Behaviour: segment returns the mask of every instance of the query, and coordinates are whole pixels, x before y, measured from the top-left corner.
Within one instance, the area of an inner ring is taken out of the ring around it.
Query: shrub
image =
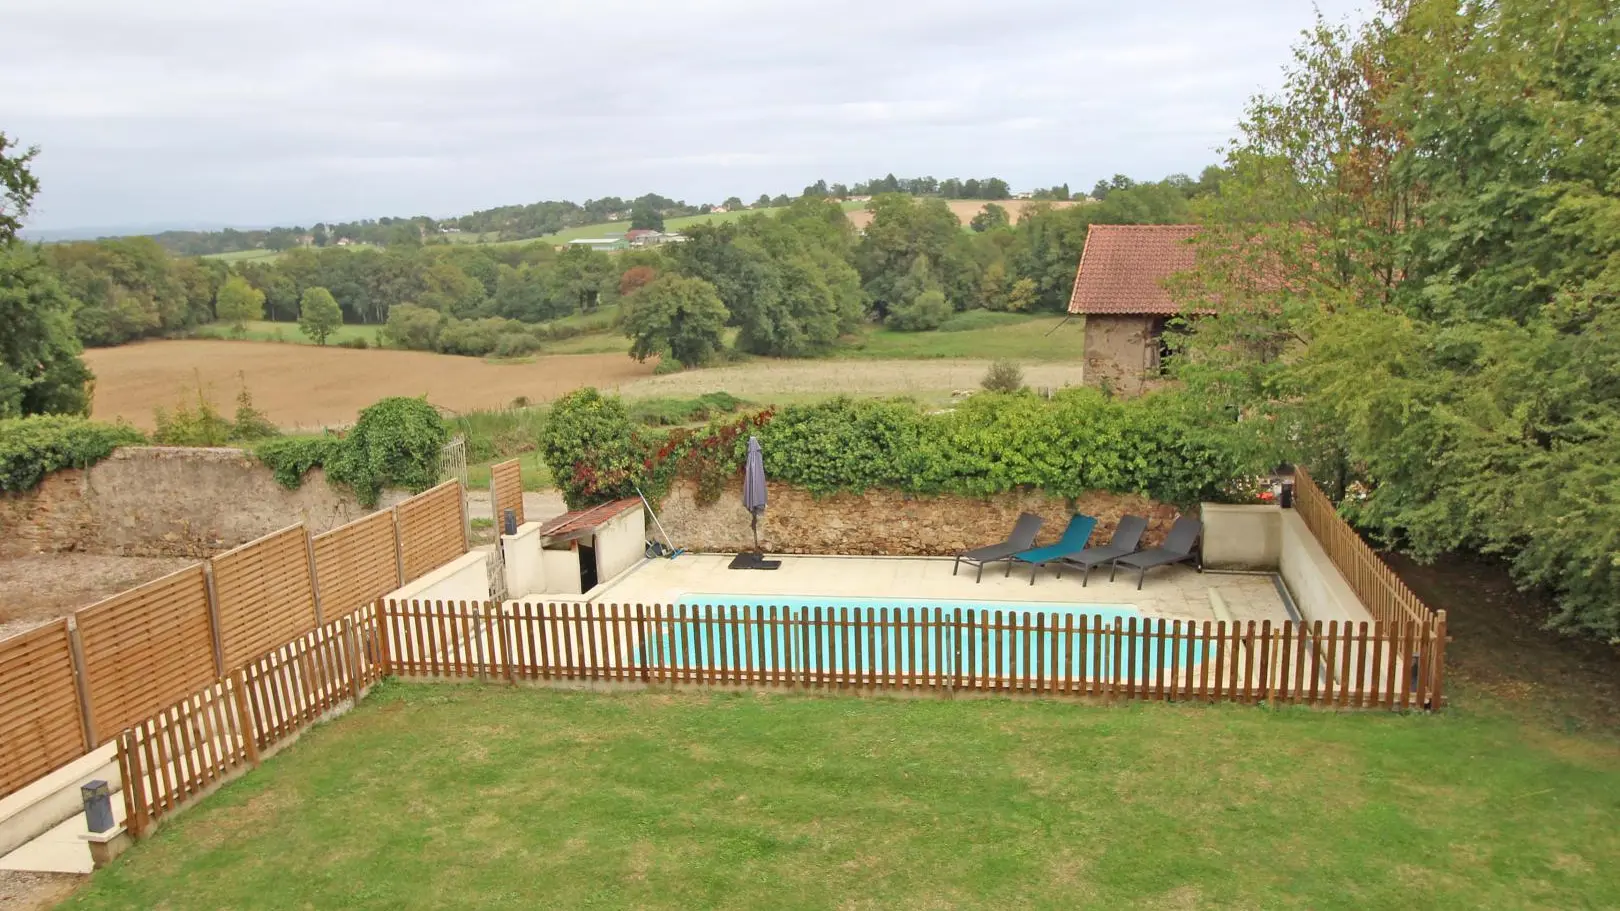
[[[325,464],[332,480],[350,486],[363,506],[375,506],[383,486],[395,486],[418,492],[433,486],[438,481],[441,451],[448,438],[448,430],[435,409],[423,399],[393,397],[383,399],[363,410],[354,426],[346,435],[335,459]]]
[[[17,492],[33,489],[47,473],[65,468],[86,468],[122,445],[137,445],[147,442],[141,433],[128,425],[94,422],[81,417],[56,415],[37,415],[0,420],[0,491]]]
[[[939,328],[952,314],[951,308],[942,291],[927,289],[907,302],[896,304],[891,310],[886,321],[891,328],[901,331],[925,331]]]
[[[350,349],[365,350],[370,347],[367,338],[356,336],[338,342],[336,346]]]
[[[565,395],[554,403],[548,420],[539,440],[541,455],[550,469],[570,510],[631,495],[645,465],[633,427],[622,401],[616,397],[605,397],[595,388],[585,387]]]
[[[310,469],[329,464],[337,458],[344,441],[336,435],[324,435],[317,437],[284,437],[267,440],[255,446],[252,452],[257,459],[270,468],[277,482],[289,489],[297,489]]]
[[[518,357],[532,353],[539,349],[540,343],[533,335],[527,332],[513,332],[509,331],[501,333],[497,338],[493,354],[497,357],[505,358]]]
[[[636,400],[628,403],[627,408],[631,421],[650,426],[665,426],[707,421],[719,416],[737,411],[745,403],[726,392],[713,392],[704,394],[692,399],[666,398],[656,398]]]
[[[199,380],[196,387],[194,404],[183,397],[172,409],[155,408],[153,442],[163,445],[180,446],[223,446],[233,442],[251,441],[276,436],[279,431],[264,412],[256,408],[244,379],[238,394],[234,420],[227,418],[216,408]]]
[[[1021,368],[1013,361],[1006,359],[1000,359],[993,362],[981,382],[981,387],[990,392],[1003,393],[1013,393],[1022,389],[1024,380]]]
[[[382,336],[390,346],[404,349],[432,351],[436,350],[440,332],[441,316],[437,311],[411,304],[401,304],[390,307],[387,321],[382,331]]]

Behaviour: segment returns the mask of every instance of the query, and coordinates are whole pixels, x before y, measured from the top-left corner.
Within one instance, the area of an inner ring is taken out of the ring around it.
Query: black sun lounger
[[[1146,571],[1151,568],[1194,560],[1197,556],[1196,547],[1201,536],[1202,528],[1199,520],[1183,516],[1175,522],[1162,546],[1121,557],[1113,561],[1110,577],[1111,582],[1117,569],[1121,565],[1140,569],[1137,589],[1141,590]]]
[[[1018,518],[1011,532],[1004,541],[970,550],[957,555],[953,568],[953,575],[957,574],[960,565],[965,562],[978,567],[976,582],[982,579],[982,571],[985,564],[1010,560],[1013,555],[1033,548],[1034,540],[1044,521],[1041,517],[1030,513],[1022,513]]]

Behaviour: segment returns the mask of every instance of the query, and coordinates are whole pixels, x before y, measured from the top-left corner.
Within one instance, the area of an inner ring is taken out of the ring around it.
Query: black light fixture
[[[115,824],[110,798],[110,788],[107,781],[96,779],[81,786],[81,794],[88,831],[92,833],[101,833],[109,831],[114,828]]]
[[[1295,469],[1292,463],[1282,462],[1277,465],[1272,474],[1272,486],[1276,502],[1280,507],[1285,509],[1293,507],[1295,480]]]

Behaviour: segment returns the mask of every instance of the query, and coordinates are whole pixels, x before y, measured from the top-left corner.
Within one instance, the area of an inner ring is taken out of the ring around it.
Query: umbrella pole
[[[751,524],[756,552],[762,552],[759,541],[758,528],[758,513],[751,513]]]

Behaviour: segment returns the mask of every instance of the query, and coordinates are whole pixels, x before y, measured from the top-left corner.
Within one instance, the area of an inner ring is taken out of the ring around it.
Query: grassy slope
[[[313,345],[313,341],[303,334],[297,322],[249,321],[245,325],[244,341],[278,342]],[[333,346],[350,339],[363,339],[370,345],[376,345],[380,326],[347,324],[338,328],[329,338],[327,344]],[[196,338],[232,338],[228,326],[222,323],[215,323],[199,327],[191,334]]]
[[[1442,909],[1611,907],[1620,902],[1620,882],[1608,864],[1620,851],[1620,754],[1612,738],[1580,737],[1522,723],[1478,703],[1434,717],[1210,706],[1091,707],[1053,702],[568,693],[485,686],[387,685],[349,718],[324,726],[98,874],[67,907],[638,908],[921,908],[925,907]]]

